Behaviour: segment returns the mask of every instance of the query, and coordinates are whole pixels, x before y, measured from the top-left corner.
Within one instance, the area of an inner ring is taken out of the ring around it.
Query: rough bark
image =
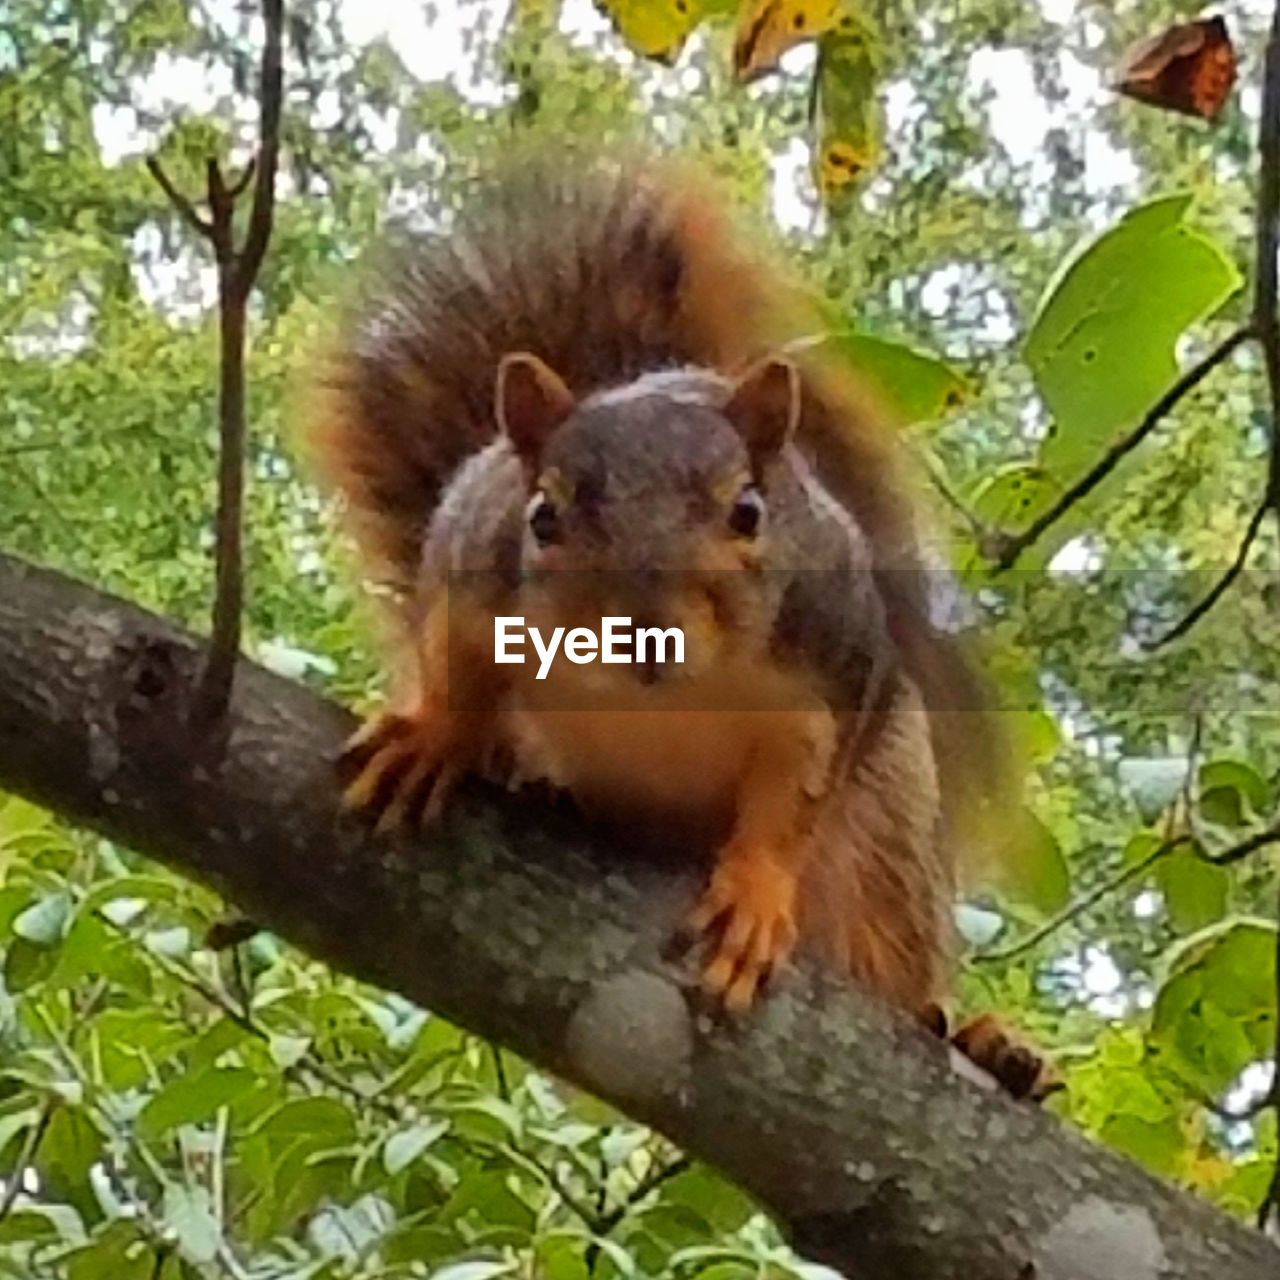
[[[942,1047],[855,992],[799,970],[741,1026],[709,1026],[689,1012],[679,967],[662,959],[663,941],[697,889],[695,871],[621,853],[562,812],[476,787],[463,795],[440,830],[408,847],[375,840],[337,813],[331,762],[352,718],[314,693],[246,663],[239,670],[226,740],[204,745],[190,738],[188,704],[201,661],[201,644],[154,615],[59,576],[0,557],[0,784],[214,886],[253,918],[337,968],[402,994],[613,1101],[733,1178],[778,1219],[801,1251],[863,1280],[1158,1280],[1276,1280],[1280,1251],[1262,1236],[1089,1143],[1047,1114],[1008,1102],[957,1074]]]

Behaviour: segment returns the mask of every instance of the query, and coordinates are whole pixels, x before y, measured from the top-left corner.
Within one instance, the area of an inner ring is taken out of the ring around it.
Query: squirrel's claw
[[[449,764],[441,747],[441,739],[424,719],[386,712],[369,721],[348,741],[338,761],[339,771],[351,777],[342,795],[342,806],[372,819],[379,834],[386,834],[418,824],[426,825],[435,820],[465,771]]]
[[[994,1015],[984,1014],[962,1025],[949,1038],[951,1044],[977,1066],[991,1076],[1012,1098],[1039,1103],[1065,1087],[1052,1071],[1046,1061],[1032,1047],[1018,1039]]]
[[[718,933],[703,971],[701,988],[731,1015],[747,1011],[773,971],[785,962],[795,946],[797,930],[794,917],[795,877],[766,855],[726,851],[712,876],[711,882],[686,922],[686,929],[698,937]]]

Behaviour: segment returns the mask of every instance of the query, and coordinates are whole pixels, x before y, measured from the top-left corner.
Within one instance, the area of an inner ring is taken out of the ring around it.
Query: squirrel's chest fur
[[[695,676],[664,679],[646,686],[629,676],[593,668],[554,669],[546,681],[522,680],[511,693],[511,730],[522,771],[546,777],[570,791],[584,808],[615,818],[653,819],[715,829],[731,820],[751,757],[782,739],[805,742],[809,768],[804,789],[818,795],[825,789],[836,732],[835,717],[798,675],[747,659],[725,663]]]

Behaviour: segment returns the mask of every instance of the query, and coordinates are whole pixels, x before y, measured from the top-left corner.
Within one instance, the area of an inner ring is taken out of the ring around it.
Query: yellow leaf
[[[881,154],[879,89],[880,81],[879,39],[869,20],[845,9],[834,32],[823,41],[817,75],[817,147],[815,153],[816,181],[825,201],[830,204],[847,192],[860,177],[875,166]]]
[[[709,14],[726,9],[724,0],[596,0],[597,8],[610,19],[619,35],[631,50],[641,56],[666,64],[674,63],[691,33]]]
[[[783,54],[795,45],[819,38],[838,24],[844,10],[839,0],[746,0],[738,14],[734,51],[734,67],[739,80],[748,81],[774,70]]]

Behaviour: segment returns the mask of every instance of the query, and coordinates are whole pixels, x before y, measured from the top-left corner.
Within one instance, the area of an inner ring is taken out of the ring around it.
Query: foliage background
[[[1152,360],[1196,357],[1243,319],[1246,301],[1223,282],[1248,275],[1259,62],[1267,14],[1258,2],[1224,4],[1242,54],[1242,91],[1214,130],[1115,98],[1104,85],[1124,47],[1193,9],[1167,0],[912,0],[868,7],[882,29],[883,154],[853,197],[824,210],[808,170],[810,49],[787,56],[784,73],[743,89],[730,76],[730,22],[701,27],[671,69],[641,60],[585,5],[377,4],[298,0],[289,7],[283,199],[252,315],[248,645],[259,659],[357,703],[377,688],[352,578],[321,502],[297,472],[287,429],[312,342],[358,254],[388,216],[440,220],[484,155],[520,130],[633,131],[700,154],[826,292],[847,326],[943,356],[973,390],[959,410],[916,423],[909,434],[963,508],[984,522],[1014,527],[1100,447],[1078,405],[1049,397],[1033,372],[1038,306],[1069,251],[1151,197],[1189,191],[1187,223],[1218,265],[1123,256],[1120,293],[1143,304],[1101,335],[1102,373],[1074,372],[1109,403],[1125,403]],[[0,799],[0,1272],[26,1278],[335,1277],[713,1274],[716,1278],[806,1272],[736,1192],[635,1125],[395,998],[337,978],[266,936],[220,956],[201,943],[220,903],[107,842],[71,830],[16,798]],[[939,502],[946,552],[980,601],[1008,708],[1033,757],[1025,816],[1009,823],[1012,874],[962,907],[965,1004],[999,1006],[1055,1052],[1070,1088],[1062,1110],[1088,1133],[1243,1215],[1262,1200],[1276,1155],[1275,1110],[1234,1119],[1265,1098],[1274,1054],[1276,853],[1269,847],[1224,869],[1199,857],[1271,822],[1277,788],[1275,579],[1260,568],[1182,643],[1148,655],[1139,643],[1176,620],[1233,554],[1264,482],[1267,428],[1259,362],[1244,351],[1179,408],[1142,451],[1012,573],[993,577],[977,553],[973,521]],[[0,547],[61,567],[199,626],[210,600],[216,365],[211,263],[142,167],[158,151],[181,186],[196,192],[209,149],[243,161],[251,149],[258,31],[252,5],[163,0],[9,0],[0,7]],[[1189,843],[1120,881],[1166,837],[1181,832]],[[1269,531],[1250,563],[1275,563]]]

